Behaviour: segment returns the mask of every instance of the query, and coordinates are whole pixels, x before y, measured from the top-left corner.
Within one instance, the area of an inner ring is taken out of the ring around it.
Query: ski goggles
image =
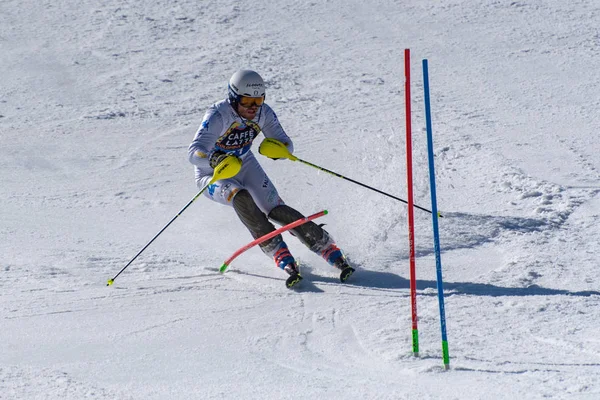
[[[245,108],[249,108],[255,106],[259,107],[263,105],[264,101],[264,97],[249,97],[242,96],[239,100],[239,104]]]

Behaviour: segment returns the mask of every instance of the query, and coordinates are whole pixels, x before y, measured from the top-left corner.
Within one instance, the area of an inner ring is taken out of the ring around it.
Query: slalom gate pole
[[[423,70],[426,122],[428,150],[429,170],[431,191],[432,217],[436,266],[437,287],[439,304],[442,344],[443,361],[445,369],[449,369],[449,351],[447,338],[443,287],[440,242],[439,237],[439,228],[438,224],[434,161],[433,142],[430,101],[428,65],[428,62],[425,58],[422,62]]]
[[[274,139],[267,138],[264,139],[259,148],[259,153],[267,157],[275,159],[276,158],[286,158],[294,161],[298,161],[306,165],[308,165],[319,170],[351,182],[384,195],[391,198],[402,202],[408,204],[406,200],[400,198],[385,192],[362,183],[335,172],[301,159],[291,154],[287,149],[284,144]],[[431,213],[431,211],[418,205],[414,205],[415,208]],[[441,214],[439,217],[443,217]]]
[[[219,270],[222,274],[225,272],[231,262],[241,254],[252,247],[272,238],[283,232],[287,231],[304,224],[315,219],[328,214],[328,210],[324,210],[309,216],[299,219],[258,238],[239,249],[229,258],[223,263]]]
[[[412,130],[411,117],[410,64],[410,49],[405,49],[404,53],[405,61],[405,94],[406,116],[406,161],[407,169],[408,225],[409,253],[410,281],[410,290],[412,318],[412,347],[413,355],[417,357],[419,356],[417,308],[416,278],[414,228],[414,214],[412,160]]]
[[[136,258],[159,236],[169,227],[172,222],[173,222],[212,184],[218,180],[230,178],[236,175],[239,171],[241,167],[241,160],[234,156],[229,156],[222,161],[222,162],[218,164],[214,170],[212,178],[179,212],[130,260],[114,277],[108,280],[107,285],[108,286],[112,285],[117,277],[127,268],[131,265]]]

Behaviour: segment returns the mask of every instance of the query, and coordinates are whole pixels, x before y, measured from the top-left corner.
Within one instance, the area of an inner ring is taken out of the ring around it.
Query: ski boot
[[[296,262],[294,258],[291,254],[285,242],[281,241],[278,245],[273,256],[275,262],[277,267],[285,271],[290,275],[286,282],[286,287],[290,289],[297,285],[302,279]]]
[[[340,276],[340,282],[345,283],[350,276],[355,272],[355,269],[350,266],[347,261],[342,251],[337,247],[335,243],[331,243],[321,252],[321,256],[331,265],[335,267],[341,271]]]

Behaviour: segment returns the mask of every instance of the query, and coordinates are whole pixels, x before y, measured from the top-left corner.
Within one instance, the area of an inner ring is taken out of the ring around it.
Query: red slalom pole
[[[405,49],[404,53],[405,59],[405,93],[406,115],[406,152],[407,174],[407,180],[408,222],[409,246],[410,282],[411,307],[412,311],[412,345],[413,355],[419,357],[418,331],[417,314],[416,283],[415,249],[414,232],[414,213],[412,163],[412,136],[411,113],[410,71],[410,49]]]
[[[223,273],[225,272],[231,262],[241,254],[252,247],[274,237],[283,232],[288,231],[292,229],[315,219],[328,214],[328,210],[324,210],[309,216],[299,219],[258,238],[239,249],[229,258],[224,262],[220,268],[220,272]]]

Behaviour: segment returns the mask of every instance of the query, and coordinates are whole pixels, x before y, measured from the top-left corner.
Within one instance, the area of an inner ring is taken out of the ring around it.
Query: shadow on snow
[[[536,285],[521,288],[496,286],[491,284],[467,282],[443,282],[444,296],[461,295],[488,296],[494,297],[501,296],[548,296],[553,295],[586,296],[600,295],[600,291],[573,291],[558,289],[546,288]],[[346,285],[350,287],[354,286],[366,288],[381,289],[410,289],[410,280],[392,273],[371,271],[362,269],[358,269],[354,275]],[[339,280],[332,277],[325,277],[314,275],[309,272],[306,276],[307,280],[318,284],[322,283],[329,284],[335,283],[339,284]],[[417,280],[417,290],[437,289],[437,282],[430,280]]]

